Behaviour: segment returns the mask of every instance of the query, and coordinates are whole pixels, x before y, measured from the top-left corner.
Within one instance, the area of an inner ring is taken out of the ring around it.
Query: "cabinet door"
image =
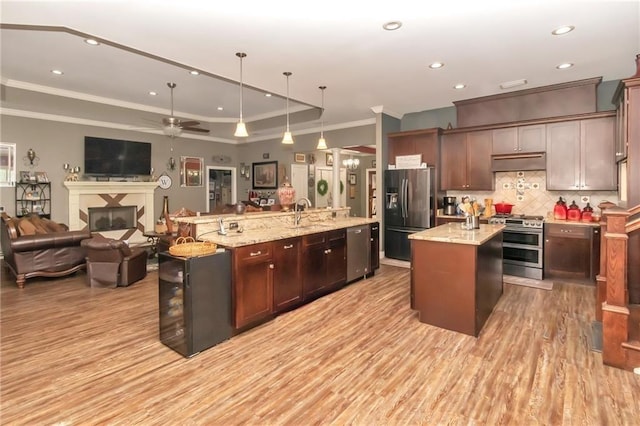
[[[511,128],[497,129],[492,131],[492,154],[497,155],[512,154],[518,151],[518,130],[515,126]]]
[[[466,165],[467,170],[466,179],[466,189],[475,190],[494,190],[494,178],[491,166],[492,132],[488,130],[486,131],[480,131],[470,132],[467,134]]]
[[[608,190],[613,191],[617,190],[617,169],[615,159],[615,117],[604,117],[595,119],[581,120],[581,147],[580,154],[581,158],[580,177],[580,189],[592,191],[597,190]]]
[[[547,125],[547,168],[546,172],[547,178],[547,190],[574,190],[578,189],[579,183],[580,161],[579,155],[580,151],[580,125],[579,121],[571,121],[567,122],[553,123]]]
[[[389,149],[388,160],[389,164],[395,164],[396,160],[396,156],[411,155],[416,154],[415,143],[412,136],[401,136],[390,139],[389,144]]]
[[[344,229],[333,231],[329,231],[328,244],[326,252],[326,272],[325,270],[327,286],[332,289],[332,290],[345,284],[346,282],[346,230]]]
[[[326,232],[308,235],[303,237],[303,253],[304,263],[302,272],[303,278],[303,298],[307,300],[311,299],[322,293],[326,287],[326,276],[325,272],[326,266],[325,252],[327,248]]]
[[[518,127],[518,152],[522,153],[533,152],[545,152],[546,148],[546,125],[542,124],[540,125],[534,125]]]
[[[440,176],[441,180],[440,189],[445,190],[460,190],[467,189],[466,176],[466,133],[445,134],[442,139]]]
[[[301,238],[294,238],[290,239],[273,241],[273,262],[274,266],[273,275],[274,299],[274,311],[278,312],[302,302],[303,293],[303,289],[301,273],[301,260],[300,256],[302,244],[301,243]]]
[[[234,321],[235,328],[240,328],[252,323],[268,318],[272,314],[273,298],[273,284],[271,243],[263,243],[240,248],[235,250],[234,257],[234,306],[235,310]]]
[[[546,235],[544,249],[544,277],[549,278],[568,279],[584,281],[590,281],[591,277],[591,236],[592,228],[585,226],[573,225],[563,225],[547,224],[545,228]]]

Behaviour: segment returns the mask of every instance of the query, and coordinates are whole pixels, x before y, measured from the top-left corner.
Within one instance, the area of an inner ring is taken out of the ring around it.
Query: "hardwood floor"
[[[556,284],[551,291],[508,285],[478,339],[420,323],[409,307],[409,270],[383,265],[374,278],[361,281],[207,350],[187,360],[158,341],[157,272],[128,288],[92,289],[86,286],[84,272],[70,278],[30,280],[22,291],[4,273],[1,288],[1,423],[9,425],[157,424],[161,425],[306,424],[527,424],[638,424],[640,420],[640,376],[602,365],[601,354],[589,351],[594,299],[593,288],[574,284]]]

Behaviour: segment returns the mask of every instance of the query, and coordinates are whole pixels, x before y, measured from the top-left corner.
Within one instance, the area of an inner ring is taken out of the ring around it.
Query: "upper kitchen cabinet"
[[[615,160],[615,116],[611,113],[600,113],[599,117],[553,123],[547,124],[547,190],[583,190],[587,191],[606,190],[617,191],[617,172]]]
[[[526,153],[544,152],[546,148],[546,127],[543,123],[539,125],[533,125],[495,129],[492,132],[492,151],[494,155],[500,155]]]
[[[439,148],[441,128],[391,133],[388,134],[388,164],[395,164],[397,156],[421,154],[423,162],[429,165],[437,166],[439,157]]]
[[[625,198],[629,207],[640,205],[640,118],[640,72],[640,53],[636,58],[636,72],[634,76],[621,80],[613,98],[613,102],[617,107],[618,117],[616,138],[617,142],[616,157],[626,169],[626,177],[625,194],[619,194]]]
[[[491,170],[492,134],[491,129],[482,131],[458,132],[445,133],[442,137],[440,178],[442,190],[494,190],[494,177]]]

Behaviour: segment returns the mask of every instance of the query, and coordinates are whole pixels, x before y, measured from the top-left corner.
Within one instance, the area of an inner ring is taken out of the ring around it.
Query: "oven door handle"
[[[503,243],[503,247],[512,248],[522,249],[527,250],[542,250],[542,240],[541,243],[537,245],[522,244],[512,243]]]

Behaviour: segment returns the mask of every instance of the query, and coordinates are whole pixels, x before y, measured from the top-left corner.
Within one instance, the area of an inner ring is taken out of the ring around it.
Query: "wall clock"
[[[166,174],[162,174],[158,179],[158,183],[161,189],[166,189],[170,188],[172,184],[172,180],[170,176]]]

